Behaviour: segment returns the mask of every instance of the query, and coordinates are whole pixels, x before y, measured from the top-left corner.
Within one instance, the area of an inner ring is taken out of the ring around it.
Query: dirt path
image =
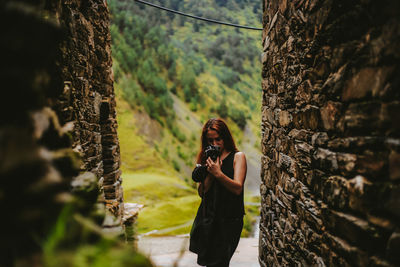
[[[175,95],[174,94],[170,94],[173,100],[173,108],[177,116],[177,122],[181,124],[183,128],[194,130],[197,129],[201,132],[202,124],[201,122],[193,112],[191,112],[187,105],[180,99]]]
[[[197,255],[188,251],[188,244],[189,240],[188,236],[170,236],[166,237],[140,237],[138,243],[138,250],[151,258],[155,266],[160,267],[193,267],[200,266],[196,264]],[[230,263],[230,267],[259,267],[258,258],[258,238],[241,238],[240,242]]]

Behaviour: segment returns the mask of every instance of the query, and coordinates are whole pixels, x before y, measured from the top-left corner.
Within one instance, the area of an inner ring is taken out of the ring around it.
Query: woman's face
[[[218,132],[214,130],[208,130],[206,136],[208,144],[209,145],[219,146],[221,151],[225,150],[224,149],[224,143],[223,139],[219,136]]]

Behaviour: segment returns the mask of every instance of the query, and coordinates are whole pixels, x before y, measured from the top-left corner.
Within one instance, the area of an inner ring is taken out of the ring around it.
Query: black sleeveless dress
[[[243,196],[243,192],[239,195],[232,193],[215,179],[210,188],[205,194],[199,208],[191,230],[189,250],[199,255],[196,262],[200,265],[213,265],[222,262],[229,262],[238,244],[243,226],[244,205]],[[233,164],[235,152],[231,152],[223,161],[221,167],[222,172],[227,176],[232,179],[234,174]]]

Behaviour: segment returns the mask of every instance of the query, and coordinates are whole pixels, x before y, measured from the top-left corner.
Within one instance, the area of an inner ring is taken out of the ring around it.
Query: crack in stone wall
[[[271,0],[264,2],[263,22],[262,85],[263,92],[262,115],[262,182],[261,189],[262,203],[260,231],[259,259],[261,266],[394,266],[400,263],[400,129],[399,125],[400,103],[400,6],[398,1],[347,1],[333,0],[327,1],[309,0],[301,1]]]

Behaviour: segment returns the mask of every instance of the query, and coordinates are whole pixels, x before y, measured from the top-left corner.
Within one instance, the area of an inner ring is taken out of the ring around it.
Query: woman
[[[190,239],[190,245],[189,250],[198,254],[197,264],[210,267],[229,266],[230,260],[238,244],[243,226],[244,207],[243,196],[243,189],[245,181],[247,168],[246,159],[244,153],[237,150],[232,136],[226,124],[223,120],[214,118],[207,121],[202,130],[201,143],[201,149],[197,158],[197,163],[207,167],[207,175],[205,179],[199,183],[198,190],[202,200],[192,227]],[[220,149],[220,155],[214,162],[210,157],[205,159],[205,148],[210,145],[218,146]]]

